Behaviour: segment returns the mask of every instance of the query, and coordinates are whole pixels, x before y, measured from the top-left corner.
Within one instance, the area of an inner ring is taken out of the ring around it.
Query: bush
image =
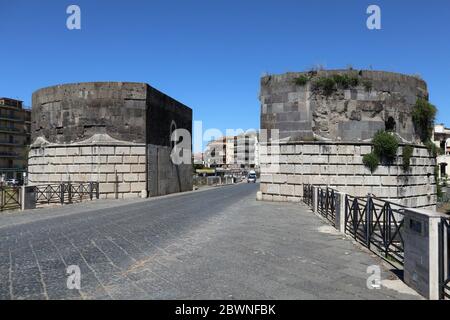
[[[403,158],[403,162],[402,164],[403,170],[407,171],[409,169],[410,165],[410,160],[412,156],[413,152],[413,147],[408,145],[403,147],[403,152],[402,156]]]
[[[351,87],[355,87],[359,85],[359,79],[356,77],[345,74],[346,75],[333,75],[332,78],[338,87],[340,87],[344,89],[347,89]]]
[[[397,155],[398,147],[399,147],[397,138],[391,134],[383,130],[379,130],[374,136],[372,140],[375,155],[377,155],[379,159],[383,159],[388,161],[392,161]]]
[[[309,82],[309,78],[307,76],[303,75],[300,76],[294,79],[294,83],[299,86],[304,86]]]
[[[371,91],[373,86],[371,81],[369,80],[363,80],[362,85],[364,86],[365,90],[369,92],[370,91]]]
[[[437,111],[436,107],[424,99],[418,99],[413,109],[412,114],[412,119],[415,127],[422,141],[422,142],[426,142],[430,140],[432,135],[433,127]]]
[[[334,92],[336,91],[336,84],[333,78],[332,78],[323,77],[319,78],[315,81],[313,86],[314,90],[320,90],[324,95],[329,96]]]
[[[429,153],[432,157],[436,157],[441,154],[442,150],[441,148],[436,146],[431,140],[429,140],[425,142],[425,146],[427,147]]]
[[[376,170],[379,164],[379,159],[377,155],[373,152],[370,153],[363,156],[363,164],[367,167],[369,168],[372,173]]]
[[[345,89],[356,87],[360,84],[360,80],[357,76],[345,74],[343,75],[337,74],[327,77],[321,77],[317,79],[313,82],[313,90],[320,91],[323,95],[329,96],[336,91],[338,88]],[[304,79],[299,79],[299,83],[301,84],[306,80]],[[307,81],[310,80],[305,77]]]

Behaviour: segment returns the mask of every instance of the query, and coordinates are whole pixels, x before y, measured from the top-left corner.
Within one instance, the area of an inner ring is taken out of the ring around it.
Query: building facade
[[[226,136],[213,140],[208,143],[204,154],[205,156],[205,164],[209,167],[218,167],[226,169],[240,169],[247,170],[259,168],[259,136],[257,132],[248,132],[246,133],[234,136]]]
[[[7,98],[0,98],[0,181],[4,181],[8,179],[16,179],[21,181],[27,170],[27,159],[28,147],[30,143],[31,112],[27,109],[23,109],[23,101]]]
[[[203,153],[201,152],[197,153],[194,153],[192,159],[193,157],[193,164],[196,165],[203,166],[205,164],[204,157]]]
[[[437,157],[437,163],[439,167],[439,178],[447,180],[450,175],[450,128],[446,128],[443,124],[435,125],[433,132],[432,141],[435,143],[436,147],[440,149],[440,153]]]
[[[29,184],[56,184],[68,181],[81,182],[94,181],[99,182],[100,198],[120,198],[144,196],[154,196],[192,190],[191,138],[192,126],[192,110],[174,99],[144,83],[114,82],[93,82],[61,85],[38,90],[33,95],[32,120],[32,142],[29,160]],[[172,160],[172,152],[176,141],[171,140],[176,129],[183,129],[190,136],[182,138],[187,147],[183,152],[187,159],[186,163],[178,164]]]

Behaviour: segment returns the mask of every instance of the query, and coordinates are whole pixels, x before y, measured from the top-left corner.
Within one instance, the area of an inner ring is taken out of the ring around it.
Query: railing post
[[[450,278],[450,239],[448,239],[450,232],[450,220],[443,218],[441,220],[439,234],[439,242],[440,240],[439,246],[440,246],[439,250],[440,266],[439,264],[440,274],[439,280],[440,286],[440,299],[444,299],[449,298],[448,293],[449,290],[447,282]]]
[[[118,183],[119,185],[118,180],[117,170],[115,170],[115,199],[118,199],[118,193],[119,189],[118,191],[119,188]]]
[[[314,213],[318,213],[318,208],[319,188],[316,186],[312,186],[312,191],[313,189],[312,196],[313,202],[312,206],[313,210]]]
[[[21,199],[21,210],[34,209],[36,208],[36,194],[35,196],[36,191],[36,187],[32,186],[22,186],[21,189],[22,196]]]
[[[20,188],[20,206],[22,211],[26,210],[25,209],[25,191],[26,193],[25,187],[23,184]]]
[[[99,182],[96,182],[96,199],[99,199]]]
[[[358,213],[359,206],[358,199],[356,198],[354,198],[349,214],[350,215],[352,215],[354,239],[357,239],[357,235],[358,221],[359,218]]]
[[[51,194],[51,185],[47,185],[45,188],[46,196],[48,204],[50,204]]]
[[[62,183],[60,185],[60,200],[62,206],[64,204],[65,190],[65,185],[66,184]]]
[[[93,182],[89,182],[89,191],[90,199],[92,202],[93,198]]]
[[[335,225],[336,227],[340,232],[345,234],[346,213],[346,194],[341,192],[336,192],[337,200],[337,201],[335,209]]]
[[[404,212],[404,280],[406,284],[428,299],[435,300],[439,299],[440,293],[439,270],[439,229],[441,220],[445,215],[437,212],[418,209],[407,208]]]
[[[67,186],[68,190],[68,203],[71,204],[72,202],[72,185],[70,181],[70,179]]]
[[[365,229],[366,235],[366,247],[370,249],[371,230],[372,224],[372,199],[370,195],[367,195],[366,212],[366,231]]]

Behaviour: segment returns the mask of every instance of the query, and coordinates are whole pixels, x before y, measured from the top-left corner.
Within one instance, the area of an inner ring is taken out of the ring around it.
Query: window
[[[385,123],[385,130],[388,131],[395,131],[396,127],[396,123],[393,117],[389,117],[387,121]]]

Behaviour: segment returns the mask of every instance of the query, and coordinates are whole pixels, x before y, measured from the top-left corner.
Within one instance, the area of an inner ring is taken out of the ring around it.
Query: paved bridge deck
[[[242,184],[231,186],[136,202],[102,201],[78,205],[41,209],[16,215],[0,215],[0,299],[7,299],[192,299],[416,299],[420,297],[384,287],[376,291],[366,288],[367,266],[380,264],[380,260],[357,248],[351,241],[336,233],[303,205],[256,202],[255,197],[258,185]],[[66,266],[78,264],[82,272],[81,290],[67,290]],[[382,266],[383,284],[393,285],[402,290],[408,289]]]

